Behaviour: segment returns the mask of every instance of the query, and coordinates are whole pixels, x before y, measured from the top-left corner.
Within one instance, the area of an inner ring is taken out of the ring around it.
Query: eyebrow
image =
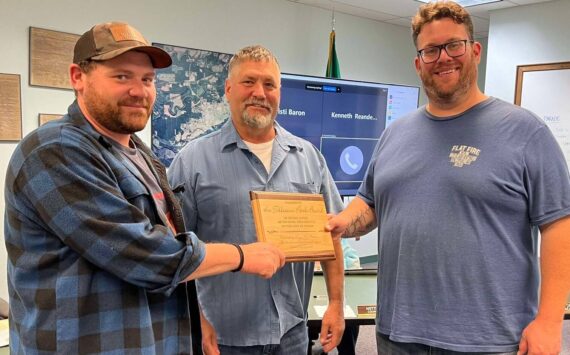
[[[423,48],[433,47],[445,44],[456,41],[460,40],[464,40],[463,38],[457,37],[453,37],[443,42],[438,44],[434,42],[428,42]]]
[[[270,81],[273,82],[278,82],[272,77],[274,76],[266,75],[246,75],[240,80],[248,80],[266,82]]]
[[[123,68],[113,68],[109,70],[109,73],[113,75],[116,74],[123,74],[134,75],[135,73],[135,71]],[[143,77],[152,76],[152,77],[156,77],[156,73],[153,69],[152,71],[149,71],[142,74]]]

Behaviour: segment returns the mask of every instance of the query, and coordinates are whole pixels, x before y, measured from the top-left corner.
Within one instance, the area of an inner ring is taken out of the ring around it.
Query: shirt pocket
[[[305,193],[317,194],[320,190],[316,184],[312,183],[308,183],[290,182],[290,192]]]
[[[155,215],[155,210],[153,207],[153,202],[149,192],[146,186],[138,179],[134,176],[127,176],[122,179],[118,182],[119,187],[126,199],[131,204],[135,206],[144,212],[147,216],[151,216]]]
[[[149,195],[148,190],[145,185],[140,182],[139,179],[134,176],[127,176],[119,181],[119,187],[123,193],[124,197],[129,201],[138,197],[142,195]]]
[[[236,204],[241,201],[236,200],[237,188],[231,189],[224,185],[214,182],[208,182],[200,185],[200,186],[193,190],[196,209],[200,219],[205,223],[209,224],[228,223],[231,219],[232,214],[235,212]]]

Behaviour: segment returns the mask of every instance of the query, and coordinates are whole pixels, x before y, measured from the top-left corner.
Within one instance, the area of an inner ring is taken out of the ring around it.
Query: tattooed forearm
[[[377,227],[377,223],[374,209],[367,208],[361,210],[356,213],[347,228],[345,232],[343,237],[358,237],[364,235],[368,233]]]

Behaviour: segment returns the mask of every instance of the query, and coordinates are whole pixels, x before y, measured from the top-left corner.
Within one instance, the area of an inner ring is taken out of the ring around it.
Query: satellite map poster
[[[168,167],[176,154],[189,141],[219,129],[230,116],[228,107],[224,97],[224,84],[228,71],[228,65],[232,55],[229,54],[156,43],[152,44],[163,49],[172,57],[173,63],[170,67],[157,70],[156,82],[157,98],[154,106],[151,120],[152,142],[152,150],[161,161]]]

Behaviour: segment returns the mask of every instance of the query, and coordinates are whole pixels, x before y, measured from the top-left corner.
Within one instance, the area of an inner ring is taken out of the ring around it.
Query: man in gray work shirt
[[[280,98],[280,70],[275,58],[266,48],[254,46],[242,49],[230,61],[225,93],[230,106],[231,118],[219,131],[189,143],[174,160],[169,170],[169,182],[175,187],[185,185],[181,199],[186,223],[203,241],[222,241],[230,243],[252,243],[256,237],[249,197],[249,190],[314,193],[323,193],[328,212],[339,212],[342,208],[342,202],[322,156],[315,147],[308,142],[292,135],[275,122]],[[203,348],[206,353],[241,354],[306,354],[308,343],[306,317],[313,273],[313,263],[288,263],[268,281],[235,273],[204,279],[197,284],[199,302],[203,312]],[[343,309],[343,266],[342,249],[338,240],[335,245],[337,260],[322,263],[329,291],[329,307],[323,318],[320,338],[326,352],[338,345],[344,328]]]

